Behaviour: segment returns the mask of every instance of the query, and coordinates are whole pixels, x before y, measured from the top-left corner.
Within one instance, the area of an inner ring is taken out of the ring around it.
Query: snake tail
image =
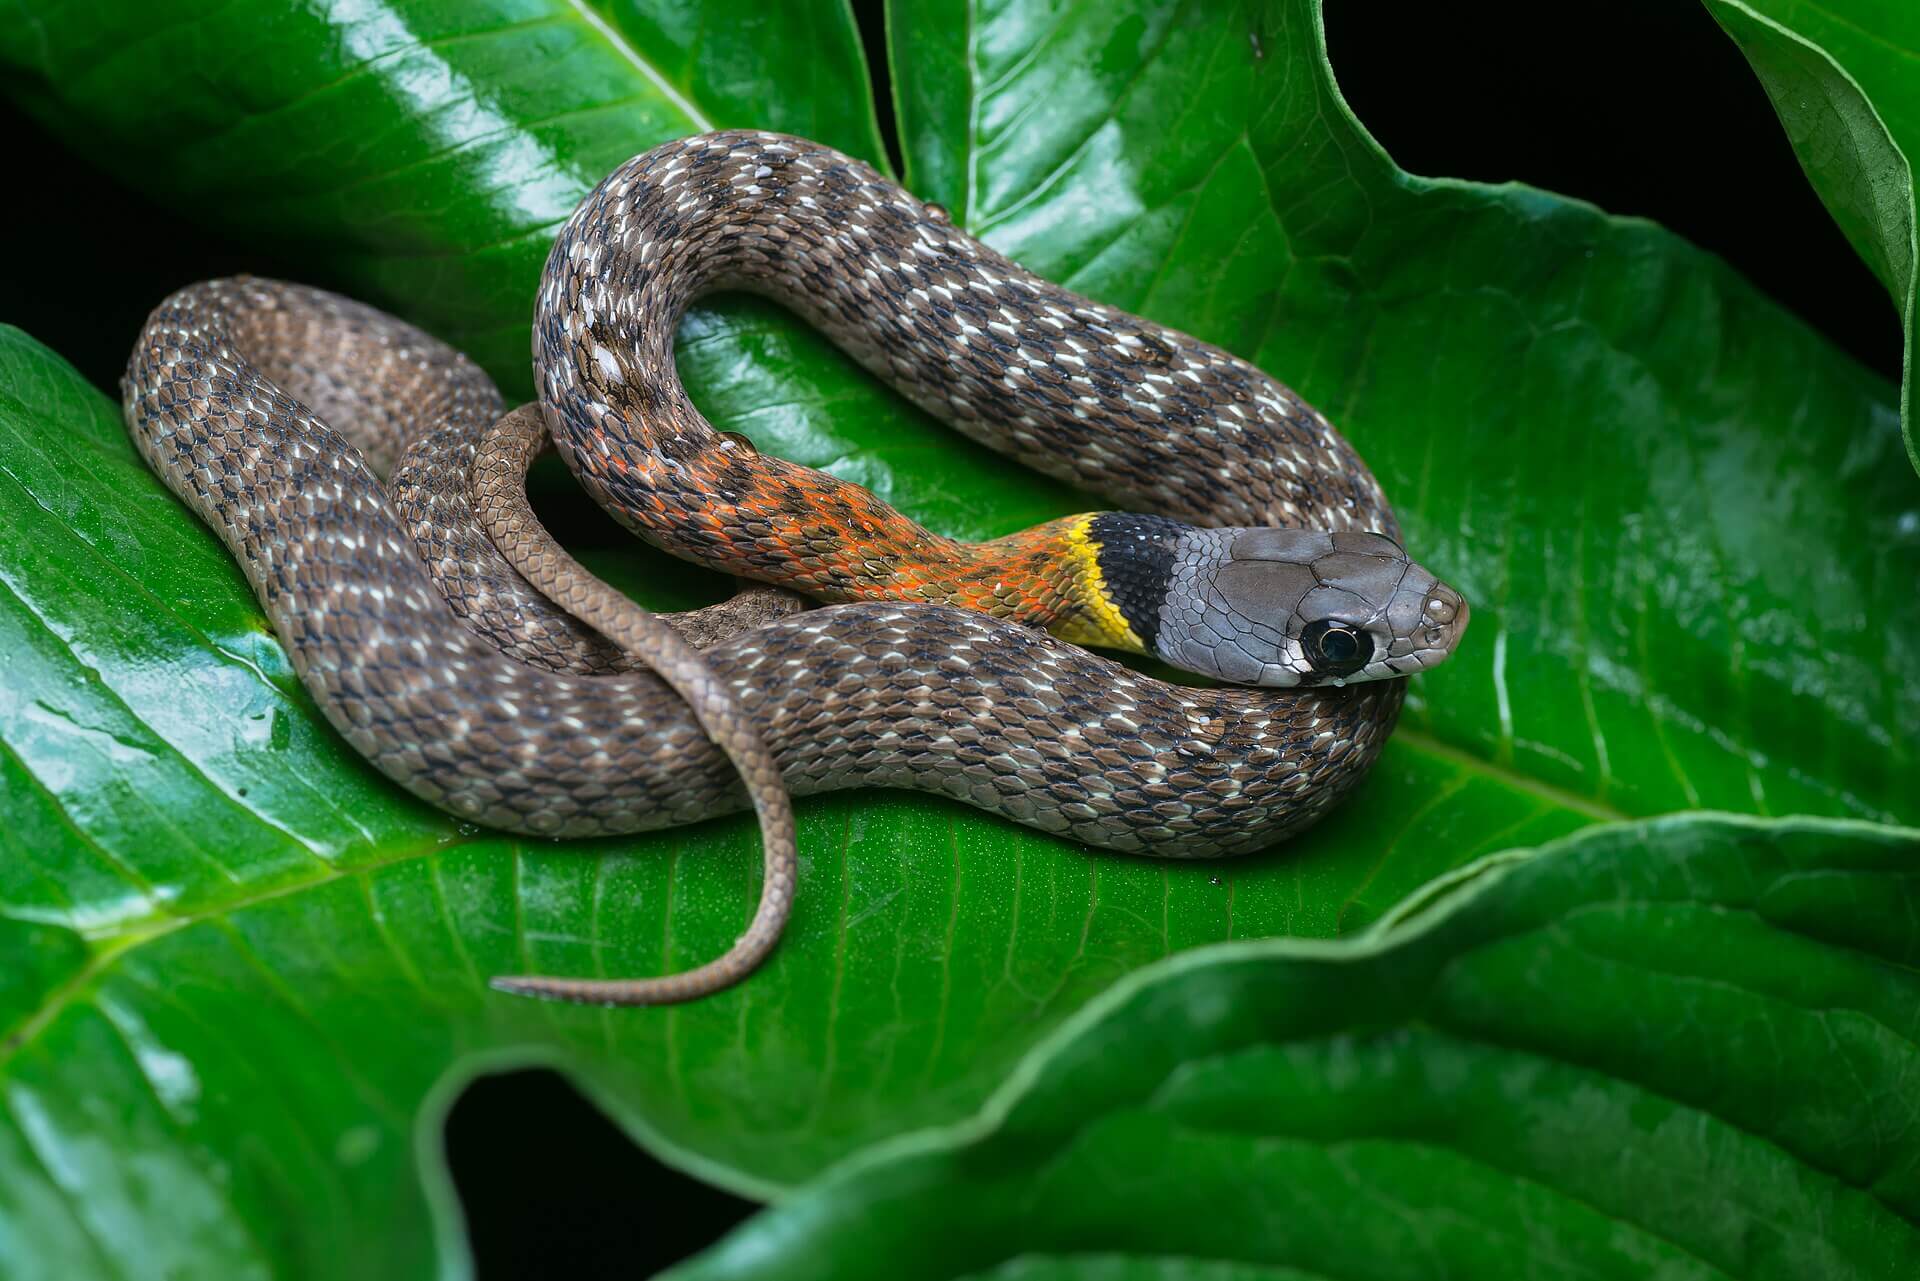
[[[545,529],[525,495],[526,470],[547,441],[538,411],[525,406],[500,418],[484,432],[474,462],[472,483],[477,492],[504,494],[504,502],[488,505],[487,530],[494,543],[536,589],[656,674],[681,697],[710,740],[724,751],[740,774],[758,818],[763,849],[763,876],[759,904],[745,932],[720,956],[693,969],[647,980],[582,980],[527,976],[498,977],[490,981],[495,990],[568,1002],[620,1006],[669,1004],[695,999],[729,987],[757,969],[777,944],[790,914],[798,879],[797,831],[791,802],[778,763],[757,724],[747,715],[734,691],[719,679],[686,639],[663,617],[642,608],[583,568]]]

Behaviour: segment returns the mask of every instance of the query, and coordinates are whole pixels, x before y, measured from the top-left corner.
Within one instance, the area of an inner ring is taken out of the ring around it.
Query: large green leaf
[[[883,1146],[749,1222],[709,1254],[670,1275],[688,1281],[1000,1278],[1123,1281],[1548,1278],[1837,1280],[1920,1276],[1920,1131],[1912,1082],[1920,1066],[1920,831],[1856,824],[1691,817],[1596,829],[1481,869],[1397,927],[1333,945],[1263,939],[1193,952],[1124,979],[1035,1052],[979,1115],[960,1127]]]
[[[1707,6],[1746,55],[1768,93],[1814,187],[1855,248],[1890,292],[1904,327],[1905,351],[1902,405],[1909,456],[1920,469],[1920,446],[1910,405],[1920,334],[1916,326],[1916,189],[1910,154],[1920,143],[1920,10],[1903,0],[1857,0],[1841,5],[1819,5],[1799,0],[1706,0]]]
[[[1090,293],[1224,342],[1291,380],[1354,438],[1404,514],[1411,546],[1466,589],[1478,621],[1467,651],[1415,687],[1413,743],[1463,751],[1510,778],[1536,781],[1632,815],[1697,806],[1886,817],[1910,802],[1920,695],[1911,679],[1920,647],[1881,624],[1912,609],[1920,492],[1903,466],[1891,390],[1805,333],[1720,264],[1650,225],[1528,189],[1415,178],[1397,170],[1346,111],[1325,60],[1315,3],[1238,4],[1204,21],[1178,0],[1121,7],[1005,3],[956,25],[944,6],[900,0],[890,12],[909,181],[1015,258]]]
[[[1698,805],[1911,819],[1918,543],[1893,394],[1713,260],[1658,230],[1536,192],[1414,179],[1393,168],[1339,101],[1307,0],[1222,9],[1135,0],[1116,5],[895,6],[889,22],[909,180],[1001,247],[1082,289],[1229,344],[1294,382],[1343,422],[1398,501],[1422,558],[1467,588],[1478,614],[1466,654],[1418,685],[1409,718],[1358,802],[1289,850],[1213,869],[1093,856],[945,803],[872,795],[806,804],[800,913],[775,963],[741,990],[690,1009],[617,1014],[523,1005],[480,989],[488,972],[650,973],[717,952],[747,918],[758,864],[750,827],[734,821],[643,841],[560,847],[456,831],[368,775],[320,725],[225,557],[137,468],[109,406],[23,337],[6,340],[0,392],[5,764],[0,998],[11,1033],[0,1070],[0,1237],[51,1273],[211,1241],[227,1271],[416,1271],[459,1246],[428,1238],[416,1174],[449,1084],[492,1063],[561,1064],[652,1147],[720,1182],[759,1192],[795,1182],[873,1138],[966,1115],[1045,1032],[1118,976],[1174,950],[1230,937],[1343,933],[1453,866],[1602,819]],[[313,277],[389,303],[480,353],[506,382],[524,386],[528,302],[552,227],[599,174],[650,142],[711,123],[788,127],[878,159],[866,84],[842,8],[798,5],[750,22],[719,6],[389,3],[59,6],[27,0],[0,17],[7,83],[105,165],[220,226],[312,261]],[[863,480],[950,532],[997,533],[1080,501],[951,440],[770,306],[726,305],[695,314],[680,356],[699,403],[770,448]]]

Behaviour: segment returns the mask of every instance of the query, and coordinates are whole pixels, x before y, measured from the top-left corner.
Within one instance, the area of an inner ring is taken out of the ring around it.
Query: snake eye
[[[1303,651],[1315,672],[1339,678],[1360,670],[1371,659],[1374,647],[1371,637],[1365,633],[1340,622],[1329,620],[1318,620],[1307,625],[1301,635]]]

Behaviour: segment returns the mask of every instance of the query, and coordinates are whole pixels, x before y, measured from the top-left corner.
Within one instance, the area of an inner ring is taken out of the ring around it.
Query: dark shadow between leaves
[[[1724,259],[1863,363],[1896,382],[1901,376],[1902,347],[1899,318],[1880,283],[1855,253],[1806,178],[1762,86],[1740,52],[1702,5],[1634,0],[1573,18],[1558,8],[1509,2],[1461,6],[1409,6],[1396,9],[1388,39],[1367,5],[1332,0],[1324,9],[1329,55],[1340,90],[1363,125],[1402,168],[1416,174],[1491,182],[1517,181],[1595,203],[1610,213],[1649,218]]]
[[[529,1068],[476,1077],[459,1092],[445,1118],[444,1158],[463,1211],[477,1281],[561,1275],[576,1279],[648,1276],[706,1248],[759,1207],[707,1185],[650,1157],[556,1070]]]

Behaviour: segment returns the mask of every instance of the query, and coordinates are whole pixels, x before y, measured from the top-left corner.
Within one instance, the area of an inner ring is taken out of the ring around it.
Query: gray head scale
[[[1153,647],[1160,657],[1175,666],[1235,683],[1273,687],[1336,685],[1402,676],[1434,666],[1452,653],[1467,626],[1470,609],[1461,595],[1409,559],[1398,543],[1377,533],[1248,528],[1187,530],[1175,543],[1172,569]]]

